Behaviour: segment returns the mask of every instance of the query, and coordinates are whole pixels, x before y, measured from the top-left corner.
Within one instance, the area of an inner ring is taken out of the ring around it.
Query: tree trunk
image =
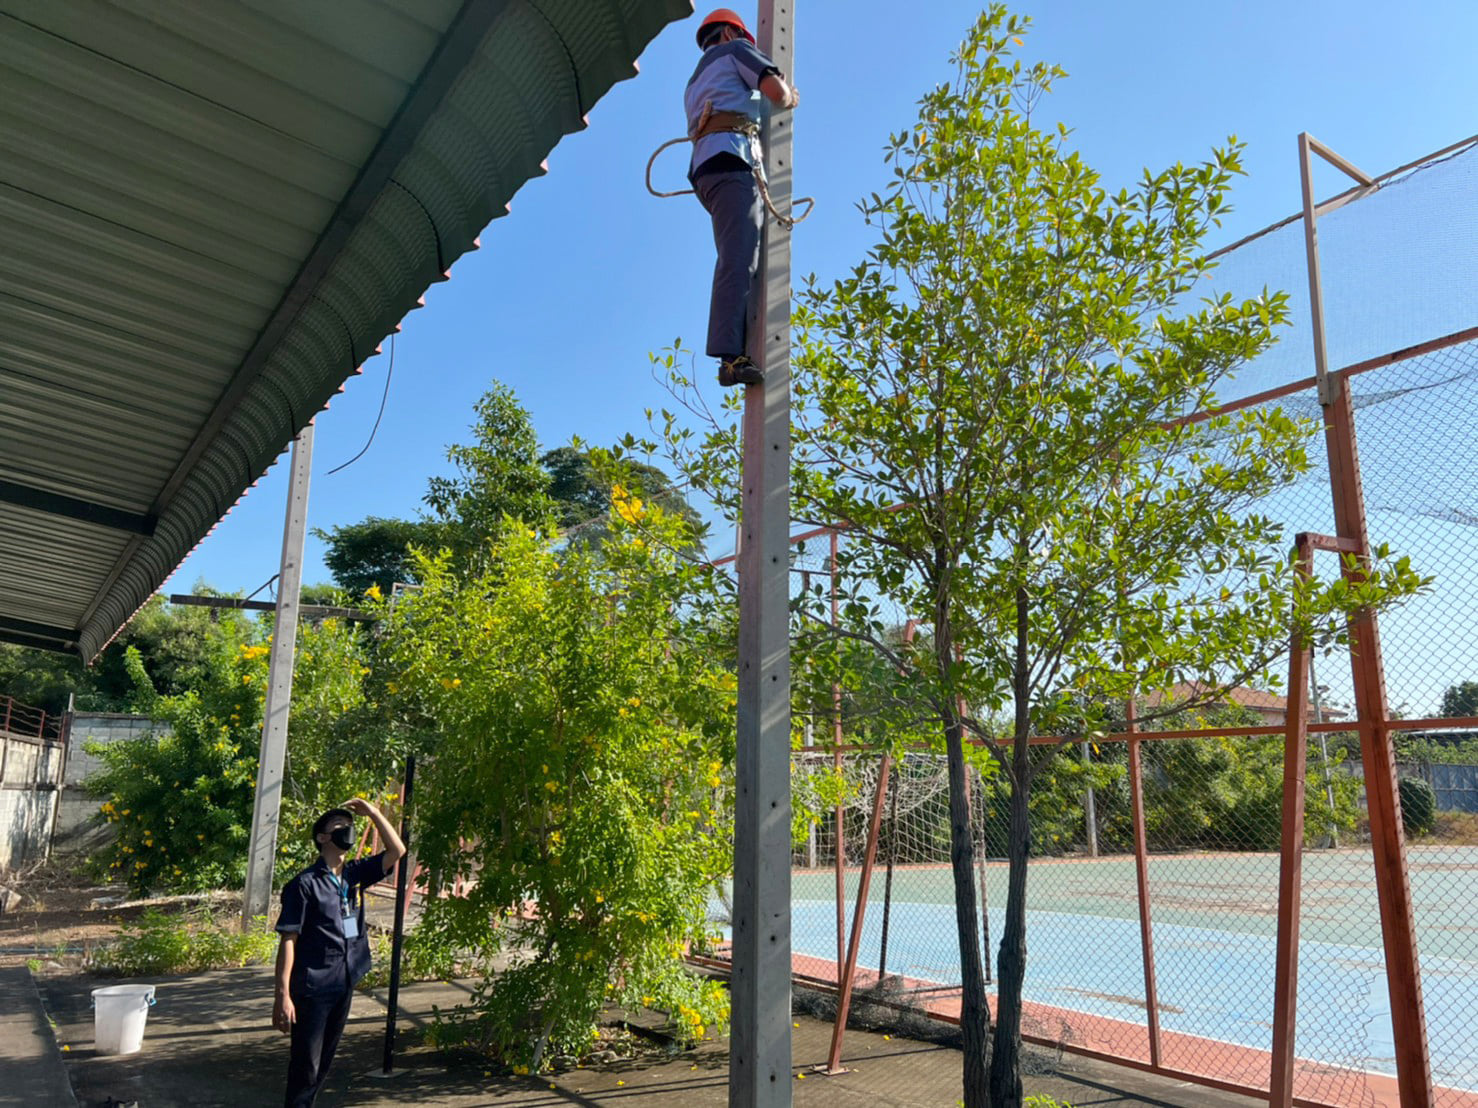
[[[990,1021],[985,992],[970,815],[966,797],[966,766],[963,753],[963,725],[952,715],[946,725],[951,843],[950,848],[962,981],[961,1029],[963,1040],[963,1072],[964,1108],[990,1108],[991,1102],[987,1070]]]
[[[989,1076],[990,1096],[1000,1108],[1021,1108],[1023,1095],[1020,1069],[1021,999],[1026,963],[1026,884],[1031,832],[1029,802],[1032,767],[1029,741],[1031,734],[1029,645],[1030,598],[1025,586],[1019,586],[1016,595],[1016,639],[1013,671],[1014,726],[1009,778],[1011,787],[1008,828],[1008,891],[997,968],[997,1018]],[[1018,544],[1024,552],[1025,537]]]
[[[1000,1108],[1015,1108],[1022,1104],[1023,1093],[1020,1065],[1022,990],[1026,966],[1026,892],[1030,835],[1028,786],[1016,783],[1011,790],[1008,832],[1008,888],[1003,931],[999,950],[997,1008],[989,1082],[992,1101]]]

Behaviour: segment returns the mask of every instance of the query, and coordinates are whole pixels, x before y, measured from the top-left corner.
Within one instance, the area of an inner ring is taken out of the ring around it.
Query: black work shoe
[[[746,355],[739,355],[733,358],[721,359],[718,374],[718,381],[721,386],[728,387],[739,385],[751,386],[762,383],[764,379],[763,370]]]

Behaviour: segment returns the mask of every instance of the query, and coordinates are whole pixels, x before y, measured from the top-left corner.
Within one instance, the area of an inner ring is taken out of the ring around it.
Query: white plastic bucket
[[[155,985],[136,984],[111,986],[92,990],[92,997],[95,1010],[95,1049],[98,1054],[128,1054],[140,1051],[149,1007],[155,1003]]]

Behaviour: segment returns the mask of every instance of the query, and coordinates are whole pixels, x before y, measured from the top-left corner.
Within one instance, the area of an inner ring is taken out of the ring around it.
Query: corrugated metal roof
[[[183,0],[0,0],[0,354],[0,638],[96,653],[202,538],[490,221],[609,87],[634,73],[634,59],[663,26],[692,12],[690,0],[262,0],[215,5]]]

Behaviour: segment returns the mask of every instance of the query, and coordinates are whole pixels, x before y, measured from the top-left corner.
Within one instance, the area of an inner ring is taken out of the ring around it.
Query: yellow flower
[[[634,708],[640,707],[642,702],[640,697],[634,696],[627,700],[628,705]]]
[[[557,791],[558,785],[554,780],[547,780],[544,784],[545,789],[551,792]]]
[[[595,902],[599,904],[600,903],[604,903],[604,899],[603,893],[597,891],[594,896]]]
[[[253,675],[249,674],[244,674],[242,677],[242,684],[250,684],[254,680]]]
[[[372,584],[364,593],[365,597],[376,602],[383,600],[383,594],[378,584]]]

